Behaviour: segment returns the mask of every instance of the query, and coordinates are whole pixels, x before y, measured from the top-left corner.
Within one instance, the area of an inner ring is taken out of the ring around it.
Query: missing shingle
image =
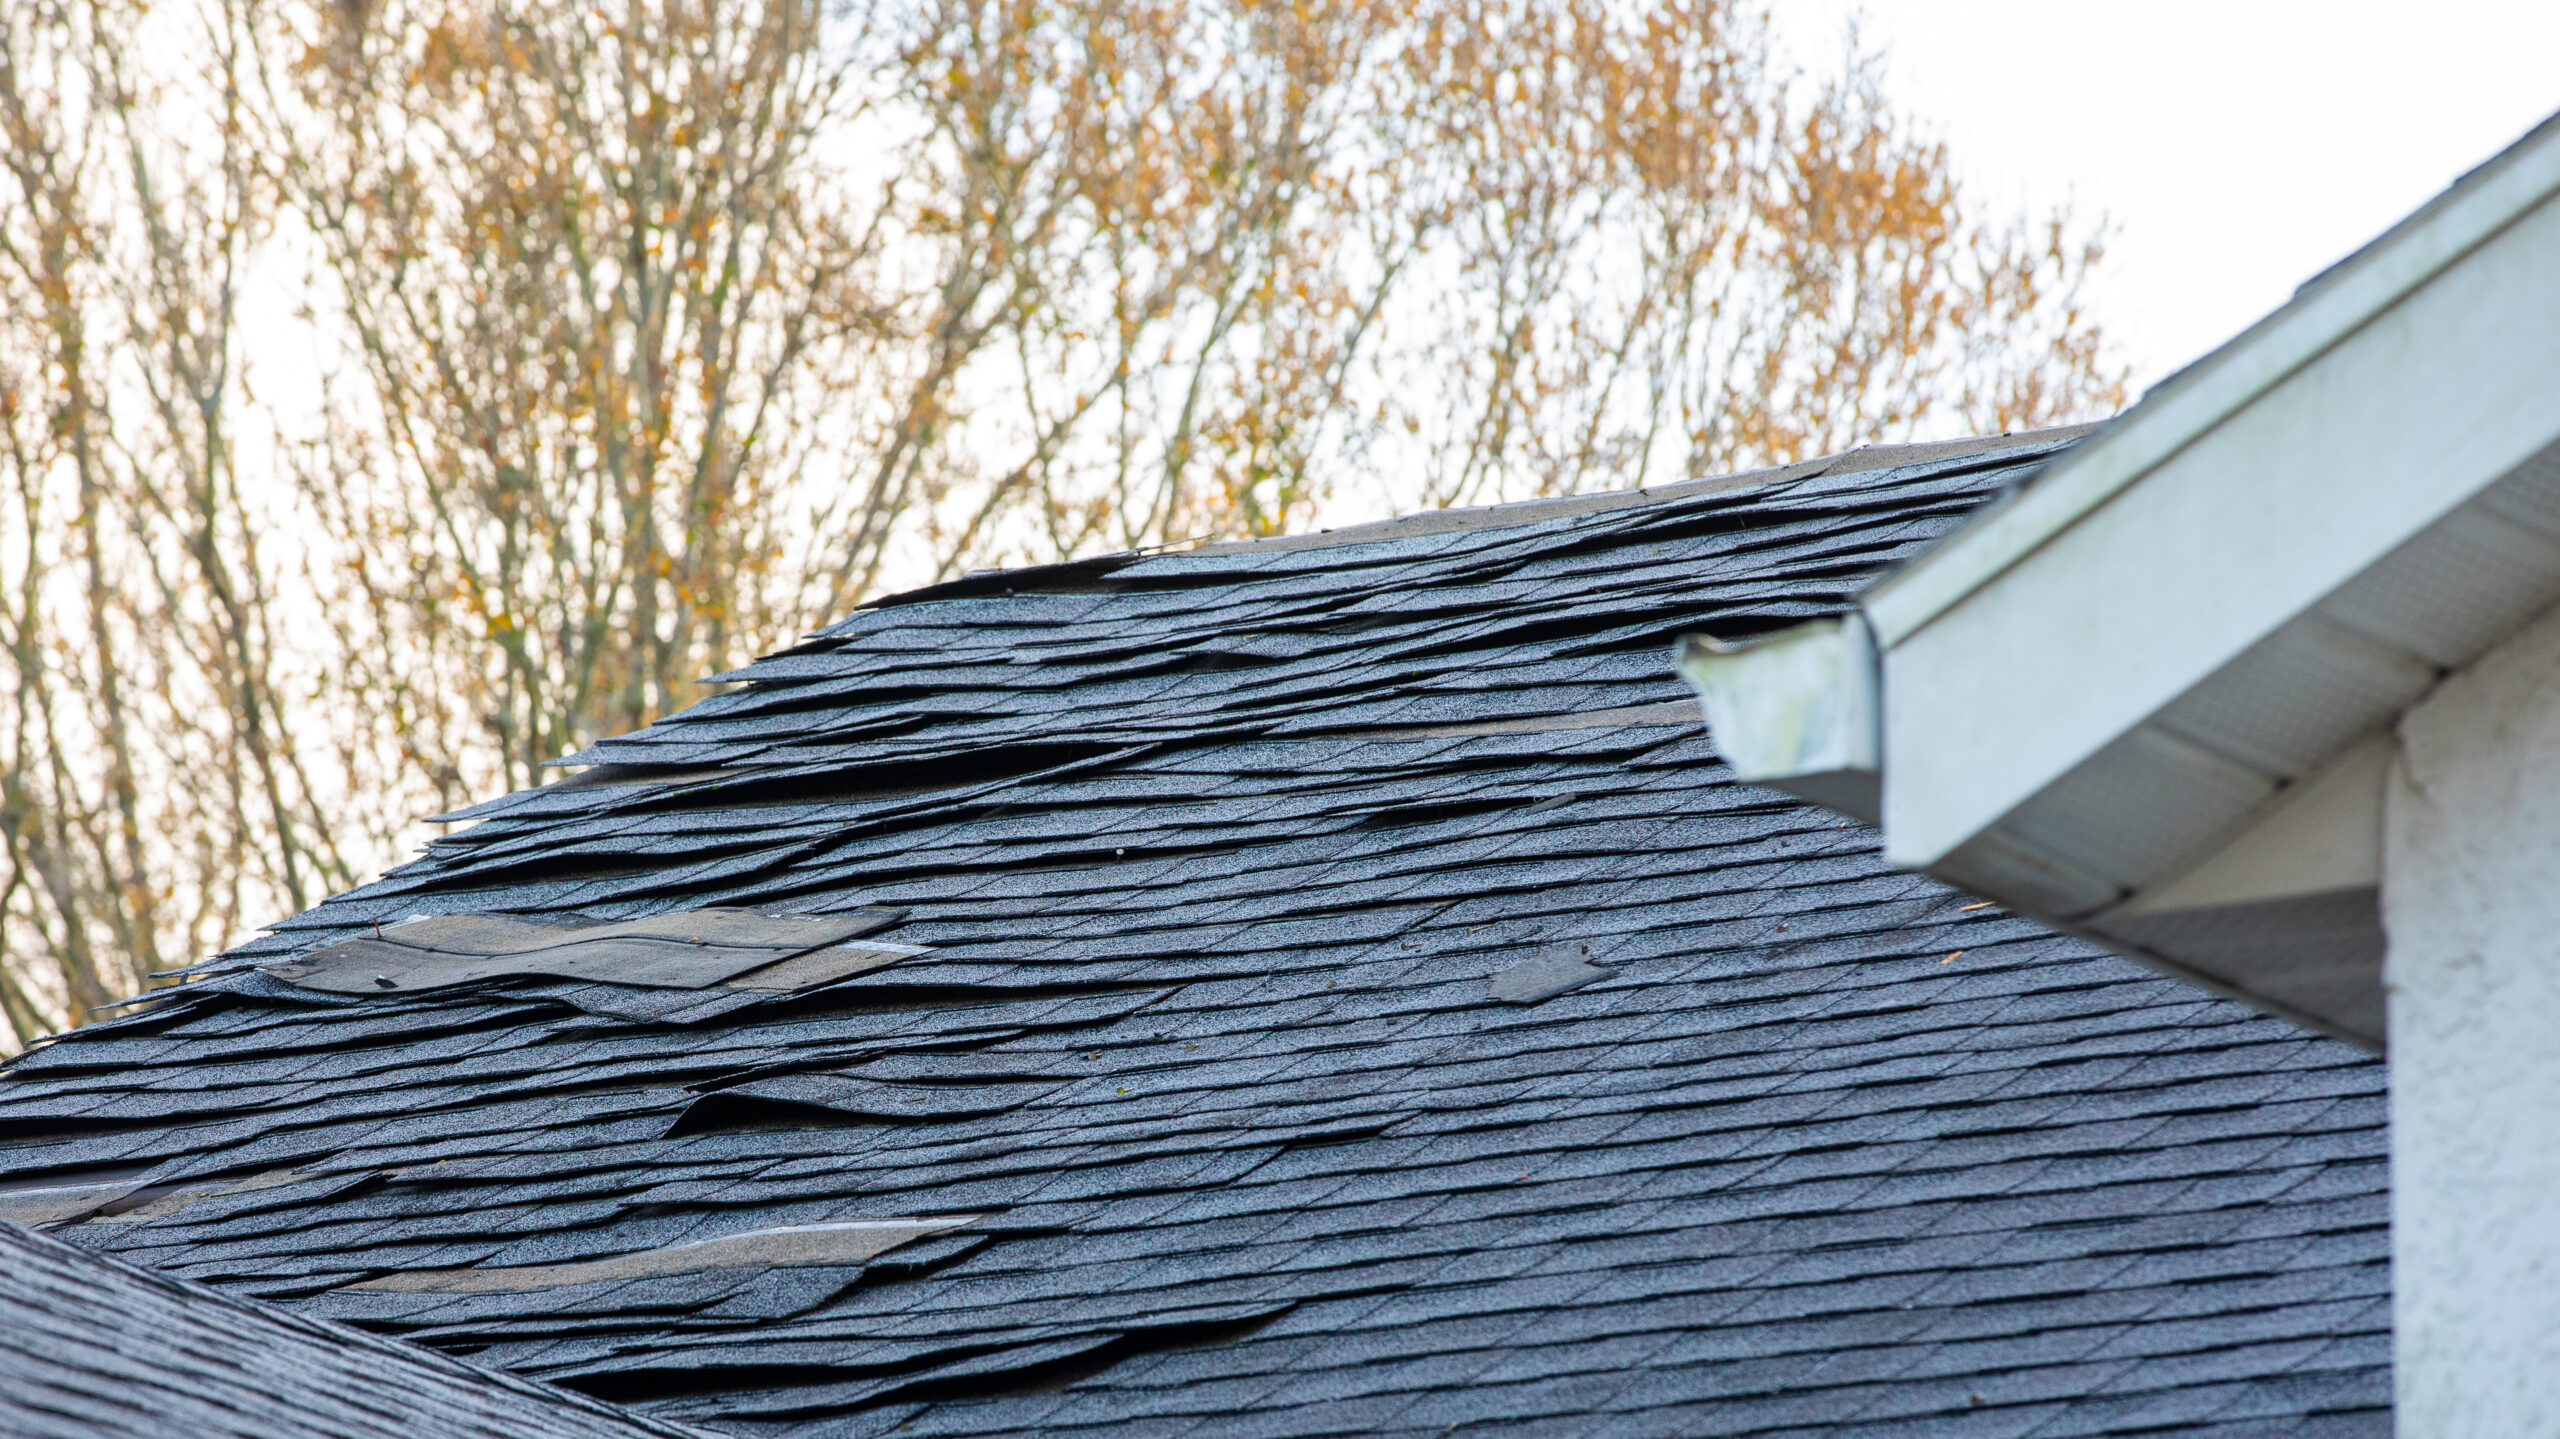
[[[1266,668],[1286,662],[1284,658],[1231,651],[1199,650],[1179,660],[1172,667],[1176,672],[1193,673],[1216,673]]]
[[[1551,945],[1529,958],[1493,975],[1488,988],[1491,1000],[1530,1006],[1560,995],[1607,976],[1608,970],[1590,963],[1584,946]]]
[[[288,1166],[224,1180],[152,1185],[136,1188],[98,1207],[88,1220],[95,1223],[142,1223],[166,1217],[206,1201],[248,1195],[264,1190],[319,1183],[333,1200],[347,1199],[385,1187],[391,1177],[388,1173],[360,1171],[328,1174]],[[299,1197],[305,1202],[314,1197],[307,1193]]]
[[[910,947],[847,943],[899,921],[902,911],[870,910],[822,916],[770,915],[743,909],[705,908],[604,925],[562,925],[501,914],[456,914],[417,918],[309,952],[266,972],[304,988],[349,995],[430,990],[499,978],[548,977],[652,988],[701,988],[725,984],[758,989],[793,989],[849,977],[920,952]]]
[[[1130,754],[1129,747],[1087,742],[1035,742],[989,746],[952,753],[864,764],[819,766],[803,765],[753,770],[736,779],[690,787],[636,803],[633,808],[655,813],[729,811],[767,806],[899,799],[975,789],[1065,772],[1099,761],[1108,761]],[[769,705],[762,714],[789,713],[789,706]]]
[[[668,1140],[702,1134],[771,1130],[950,1123],[1007,1113],[1057,1089],[1066,1081],[1054,1079],[1015,1083],[979,1081],[956,1084],[888,1083],[856,1073],[808,1073],[763,1078],[706,1093],[689,1105],[664,1135]]]
[[[727,988],[792,991],[833,983],[883,969],[904,959],[931,953],[926,947],[867,941],[845,941],[755,969],[722,982]]]
[[[490,1293],[535,1291],[578,1284],[648,1278],[721,1269],[859,1265],[908,1243],[966,1227],[983,1219],[983,1214],[906,1219],[845,1221],[768,1228],[602,1259],[570,1263],[411,1271],[384,1275],[346,1286],[353,1290],[423,1293]]]
[[[0,1183],[0,1220],[31,1227],[53,1225],[83,1217],[134,1192],[135,1181],[159,1166],[155,1163],[122,1164],[48,1173]]]

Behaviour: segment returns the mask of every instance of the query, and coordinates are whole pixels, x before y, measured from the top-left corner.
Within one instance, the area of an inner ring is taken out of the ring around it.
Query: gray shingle
[[[340,1177],[69,1224],[65,1237],[576,1383],[594,1393],[755,1433],[1630,1433],[2097,1436],[2144,1422],[2365,1424],[2388,1407],[2381,1066],[1880,865],[1871,835],[1731,781],[1694,725],[1660,718],[1684,693],[1661,656],[1683,630],[1740,634],[1843,606],[1864,578],[1942,533],[2047,453],[2037,450],[1349,546],[1112,561],[980,577],[864,610],[698,709],[596,747],[593,760],[721,765],[737,777],[698,787],[590,784],[495,806],[383,882],[314,908],[171,997],[22,1058],[0,1091],[0,1184],[133,1157],[225,1179],[296,1169]],[[802,913],[904,907],[894,939],[937,952],[826,990],[655,1010],[540,983],[323,1003],[246,968],[428,906],[624,919],[711,903]],[[911,1262],[527,1297],[387,1295],[332,1287],[382,1270],[605,1257],[782,1223],[955,1214],[981,1217]],[[1491,977],[1552,946],[1583,946],[1605,973],[1525,1007],[1495,997]],[[611,876],[558,878],[579,855],[615,859]],[[1639,721],[1559,729],[1621,705]]]
[[[174,1434],[270,1439],[503,1439],[550,1439],[699,1435],[700,1431],[657,1421],[436,1353],[240,1299],[0,1223],[0,1431],[30,1439],[153,1439]]]

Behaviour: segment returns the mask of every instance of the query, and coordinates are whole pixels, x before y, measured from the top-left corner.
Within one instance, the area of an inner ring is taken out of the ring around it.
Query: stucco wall
[[[2406,712],[2385,804],[2383,902],[2390,1057],[2398,1433],[2405,1438],[2560,1436],[2560,611],[2522,630]]]

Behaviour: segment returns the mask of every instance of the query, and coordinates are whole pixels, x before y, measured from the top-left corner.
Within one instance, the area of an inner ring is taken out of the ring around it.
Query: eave
[[[1693,648],[1684,665],[1710,700],[1719,746],[1744,774],[1821,800],[1865,786],[1877,795],[1887,856],[2220,990],[2373,1046],[2381,1044],[2381,934],[2376,899],[2379,805],[2393,717],[2438,682],[2560,599],[2560,121],[2547,123],[2041,472],[2031,483],[1863,595],[1858,620],[1723,654]],[[1799,711],[1875,715],[1873,780],[1780,760],[1733,694],[1784,690]],[[1819,672],[1839,692],[1807,693],[1800,675]]]

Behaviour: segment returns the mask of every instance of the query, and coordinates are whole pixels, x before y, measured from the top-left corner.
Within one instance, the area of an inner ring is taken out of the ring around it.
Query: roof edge
[[[1490,505],[1429,510],[1308,534],[1213,542],[1173,553],[1192,555],[1254,554],[1384,541],[1463,530],[1524,525],[1565,516],[1666,502],[1710,494],[1741,491],[1812,478],[1879,471],[1909,465],[1961,459],[2075,439],[2100,428],[2102,421],[2028,431],[1939,441],[1871,445],[1786,465],[1625,490],[1614,490]]]
[[[2560,114],[2556,114],[2443,191],[2425,206],[2301,287],[2285,305],[2156,387],[2100,435],[2049,466],[2040,477],[1870,589],[1861,600],[1880,643],[1889,648],[1916,632],[2013,567],[2263,394],[2560,191]]]

